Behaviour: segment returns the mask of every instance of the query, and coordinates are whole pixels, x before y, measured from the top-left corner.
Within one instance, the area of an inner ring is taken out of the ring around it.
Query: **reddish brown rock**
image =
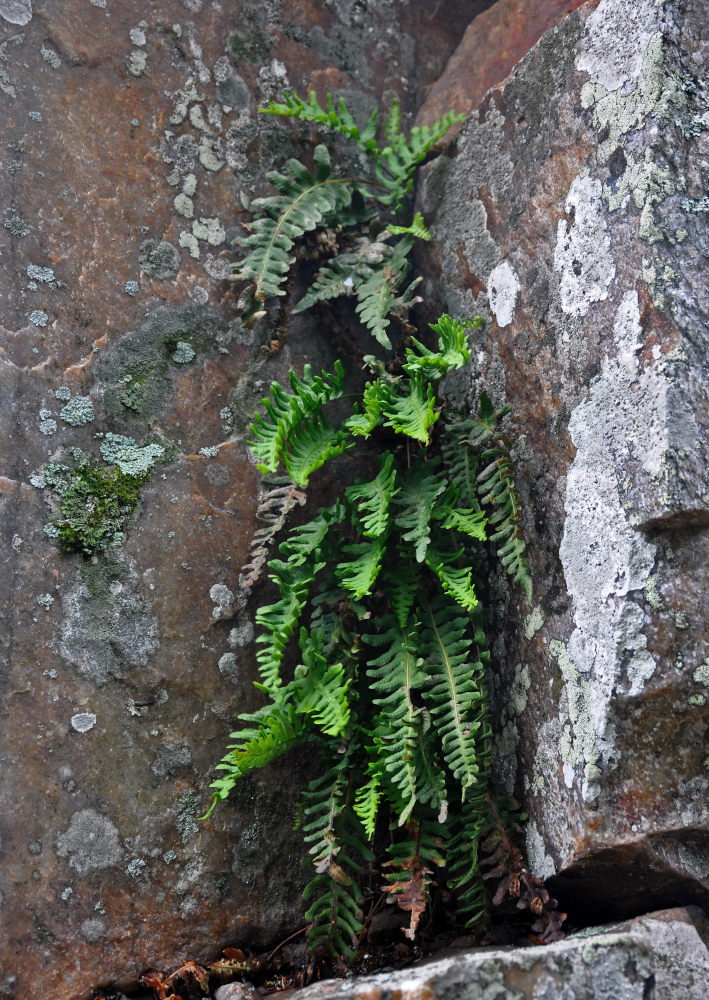
[[[246,203],[268,189],[265,172],[302,148],[288,125],[258,116],[256,107],[288,86],[345,89],[356,112],[399,94],[406,113],[442,70],[471,16],[470,0],[457,0],[434,18],[426,2],[388,5],[179,2],[7,0],[0,2],[0,331],[0,532],[5,560],[0,580],[1,763],[0,996],[17,1000],[43,996],[80,1000],[101,984],[129,988],[146,968],[174,966],[187,955],[208,960],[225,945],[260,947],[284,935],[301,921],[300,837],[290,829],[303,763],[288,761],[249,781],[204,825],[197,820],[209,803],[208,788],[237,712],[255,706],[252,611],[238,602],[238,576],[254,526],[258,477],[244,445],[250,416],[267,383],[309,360],[325,366],[332,353],[324,332],[303,323],[269,360],[260,349],[270,331],[248,332],[239,325],[228,272]],[[120,546],[91,559],[61,555],[42,530],[52,513],[42,472],[77,448],[97,457],[105,433],[163,442],[164,454],[142,494],[142,510]],[[94,410],[93,422],[72,424],[61,418],[68,398]]]
[[[707,611],[709,536],[709,409],[705,190],[707,19],[704,1],[601,0],[581,8],[552,29],[467,121],[452,152],[428,167],[418,200],[435,238],[421,262],[428,276],[426,292],[455,314],[486,316],[487,328],[475,345],[475,384],[513,407],[511,421],[534,587],[531,604],[501,579],[494,585],[499,633],[494,637],[497,781],[509,791],[517,790],[529,815],[527,845],[535,874],[549,877],[576,917],[637,913],[651,905],[709,902],[709,618]]]
[[[448,62],[445,71],[431,88],[416,118],[417,125],[431,124],[451,108],[466,117],[477,107],[488,90],[502,82],[515,66],[547,31],[582,4],[585,0],[539,0],[532,4],[525,0],[499,0],[471,21],[460,44]]]

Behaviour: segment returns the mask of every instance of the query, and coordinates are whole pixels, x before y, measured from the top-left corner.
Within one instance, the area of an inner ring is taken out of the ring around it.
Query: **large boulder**
[[[168,967],[188,952],[208,960],[228,944],[265,945],[300,925],[300,835],[290,830],[304,763],[294,759],[248,781],[206,825],[197,820],[210,803],[208,787],[237,712],[255,707],[252,610],[239,601],[238,578],[254,530],[259,478],[245,447],[249,416],[272,378],[282,378],[289,367],[329,364],[333,354],[324,332],[301,323],[283,344],[271,328],[243,329],[226,275],[250,200],[268,191],[265,173],[299,150],[311,134],[256,115],[259,104],[290,86],[345,93],[358,113],[398,94],[408,114],[442,70],[472,15],[487,4],[455,0],[436,18],[424,0],[403,4],[241,2],[237,5],[168,0],[147,5],[126,0],[0,0],[0,286],[3,292],[0,316],[0,532],[5,560],[0,580],[1,785],[0,796],[0,997],[84,997],[102,983],[131,986],[147,966]],[[126,525],[120,515],[86,526],[108,547],[91,557],[62,555],[42,527],[57,519],[58,487],[73,489],[81,517],[100,501],[79,479],[76,449],[95,457],[103,470],[153,468],[138,517]]]
[[[701,909],[690,907],[657,912],[621,925],[592,928],[580,935],[548,946],[457,952],[401,971],[380,973],[354,980],[330,980],[284,996],[284,1000],[425,1000],[525,1000],[648,1000],[655,997],[676,1000],[704,1000],[709,979],[709,922]],[[216,1000],[242,1000],[247,994],[227,985],[216,992]]]
[[[486,386],[497,404],[508,403],[534,588],[531,604],[500,576],[492,588],[497,614],[495,652],[496,781],[521,795],[528,815],[527,846],[534,874],[550,878],[576,915],[639,913],[654,905],[709,902],[709,616],[706,598],[709,560],[709,308],[706,174],[709,122],[706,83],[709,19],[706,0],[597,0],[579,8],[551,30],[467,120],[452,151],[427,167],[418,202],[435,235],[422,259],[428,296],[460,315],[485,314],[489,323],[475,346],[474,391]]]

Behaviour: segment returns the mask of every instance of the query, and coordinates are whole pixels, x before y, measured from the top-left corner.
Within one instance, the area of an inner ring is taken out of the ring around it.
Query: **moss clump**
[[[140,490],[149,474],[127,475],[118,470],[109,470],[92,463],[88,463],[72,473],[62,493],[59,509],[59,515],[52,523],[58,533],[57,538],[60,549],[67,554],[77,552],[90,557],[96,552],[118,544],[122,541],[123,530],[136,511],[140,501]]]

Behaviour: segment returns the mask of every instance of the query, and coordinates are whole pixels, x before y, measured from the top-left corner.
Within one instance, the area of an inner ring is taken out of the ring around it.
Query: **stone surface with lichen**
[[[709,901],[709,689],[705,687],[709,632],[706,598],[709,545],[709,381],[707,374],[709,302],[706,279],[706,215],[697,209],[706,186],[709,117],[706,82],[709,18],[704,0],[592,0],[550,31],[470,116],[451,151],[426,167],[418,202],[435,235],[421,259],[427,296],[456,314],[485,314],[488,326],[475,345],[472,394],[485,378],[497,403],[508,403],[534,586],[531,605],[500,578],[494,590],[501,632],[492,647],[501,672],[494,677],[497,781],[521,795],[528,815],[527,846],[534,873],[547,878],[575,915],[637,913],[655,904]]]

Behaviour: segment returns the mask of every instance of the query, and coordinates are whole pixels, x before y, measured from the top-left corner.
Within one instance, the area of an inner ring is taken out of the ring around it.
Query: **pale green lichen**
[[[62,386],[55,390],[54,394],[57,399],[64,402],[68,402],[71,397],[71,392],[69,388],[65,386]]]
[[[692,675],[695,682],[709,688],[709,658],[706,658],[695,670]]]
[[[190,219],[194,216],[194,204],[192,199],[183,192],[177,195],[173,201],[173,205],[177,213],[185,218]]]
[[[523,628],[526,639],[531,640],[536,633],[542,628],[545,618],[541,605],[539,605],[524,619]]]
[[[100,447],[101,454],[105,461],[116,466],[124,475],[135,476],[146,476],[164,454],[164,448],[156,444],[150,444],[140,448],[132,438],[112,433],[107,433]]]
[[[198,240],[193,234],[187,231],[182,231],[179,235],[178,241],[179,245],[185,249],[187,249],[191,257],[198,260],[200,256],[200,249]]]
[[[180,797],[177,803],[177,814],[175,823],[179,836],[184,844],[193,835],[198,832],[198,827],[195,821],[199,813],[199,799],[196,793],[192,790],[187,790]]]
[[[186,364],[192,361],[195,357],[196,353],[192,346],[187,342],[183,341],[178,341],[174,351],[171,356],[173,362],[180,364]]]
[[[48,322],[49,316],[44,310],[38,309],[32,311],[29,316],[29,321],[34,325],[41,328],[46,327]]]
[[[520,663],[516,665],[513,682],[510,688],[508,698],[508,703],[515,715],[520,716],[524,713],[528,700],[528,695],[531,685],[530,671],[528,666]]]
[[[692,694],[687,698],[688,705],[695,707],[701,707],[707,704],[707,700],[706,696],[700,693]]]
[[[195,220],[192,224],[192,233],[198,239],[206,242],[211,246],[218,246],[226,240],[226,231],[218,218],[208,218],[202,217],[198,220]]]
[[[135,879],[139,879],[145,876],[145,872],[146,864],[145,860],[139,858],[135,858],[126,866],[126,873],[131,877]]]
[[[94,420],[94,412],[91,400],[87,397],[83,397],[79,396],[72,399],[68,402],[59,413],[59,417],[65,422],[74,426],[82,426]]]
[[[665,605],[658,590],[659,574],[655,573],[649,576],[645,584],[644,591],[644,596],[648,603],[654,610],[659,611],[664,610]]]
[[[565,645],[557,640],[552,640],[549,645],[550,653],[557,661],[564,683],[564,691],[568,704],[569,722],[564,725],[559,745],[561,757],[564,764],[564,777],[567,787],[572,787],[575,773],[581,769],[583,775],[582,794],[586,801],[596,798],[599,793],[597,782],[601,774],[599,764],[602,755],[601,744],[605,734],[596,731],[591,711],[592,697],[591,685],[588,678],[582,677],[576,665],[571,658]]]
[[[132,76],[139,77],[143,74],[147,66],[147,54],[140,49],[133,49],[126,58],[126,67]]]
[[[671,614],[674,620],[675,626],[678,630],[686,630],[690,628],[690,623],[685,613],[680,610],[672,610]]]

